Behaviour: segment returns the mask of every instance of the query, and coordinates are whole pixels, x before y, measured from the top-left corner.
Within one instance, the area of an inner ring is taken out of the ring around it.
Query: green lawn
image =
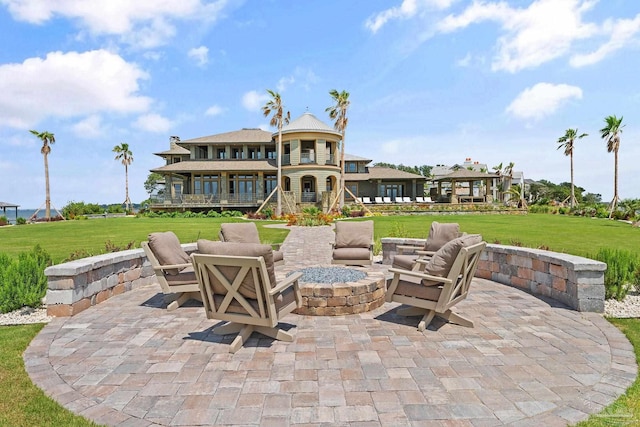
[[[432,221],[459,223],[463,232],[482,234],[487,242],[537,247],[544,246],[556,251],[582,255],[593,253],[604,247],[624,249],[640,253],[640,229],[621,223],[607,220],[540,214],[531,214],[526,216],[484,215],[374,217],[376,239],[389,236],[425,238]],[[199,238],[216,240],[221,222],[242,221],[235,218],[168,219],[130,218],[110,218],[82,221],[71,221],[0,228],[0,251],[14,255],[29,250],[38,243],[48,251],[56,264],[76,251],[82,250],[95,254],[104,252],[105,242],[109,240],[115,245],[124,246],[133,240],[135,248],[150,232],[173,230],[183,243],[195,241]],[[0,327],[0,391],[0,426],[93,426],[94,424],[75,416],[49,399],[31,383],[24,369],[21,354],[43,325]],[[620,425],[630,425],[628,416],[640,420],[640,379],[622,396],[603,412],[578,425],[582,427]],[[637,360],[640,361],[640,319],[611,319],[612,323],[623,331],[634,346]],[[284,240],[289,230],[262,227],[268,223],[260,222],[258,227],[263,243],[278,243]]]

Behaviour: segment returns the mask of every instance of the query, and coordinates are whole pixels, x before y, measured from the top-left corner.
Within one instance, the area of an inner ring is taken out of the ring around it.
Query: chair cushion
[[[277,284],[275,276],[273,253],[271,246],[269,245],[246,243],[218,242],[201,239],[197,241],[198,252],[202,254],[238,256],[257,257],[262,256],[265,262],[266,267],[270,282],[269,286],[273,287]],[[248,298],[257,299],[256,286],[250,273],[243,280],[239,288],[239,293]],[[240,269],[237,267],[221,267],[220,270],[225,277],[231,282]],[[215,293],[226,294],[226,289],[216,280],[212,277],[211,282]]]
[[[161,265],[189,264],[191,261],[189,256],[183,249],[176,235],[170,231],[165,232],[158,232],[149,234],[148,239],[149,247]],[[183,269],[173,269],[167,270],[167,274],[172,275],[177,275]]]
[[[370,250],[367,248],[357,248],[350,247],[346,248],[338,248],[333,250],[333,260],[354,260],[361,261],[370,259]]]
[[[453,240],[447,243],[435,253],[425,266],[424,272],[430,275],[444,277],[448,275],[455,260],[458,255],[461,248],[470,246],[482,242],[482,236],[478,234],[468,234]],[[432,285],[433,282],[424,281],[424,285]]]
[[[447,243],[459,237],[459,224],[455,223],[439,223],[435,221],[432,222],[428,237],[425,243],[424,250],[427,251],[437,251]]]
[[[223,223],[220,230],[221,240],[226,242],[247,243],[261,243],[257,227],[254,223]]]
[[[373,233],[374,229],[373,225],[373,221],[351,222],[349,221],[338,221],[335,225],[335,232],[336,236],[335,245],[336,248],[369,248],[373,240]]]
[[[395,255],[393,259],[392,268],[398,268],[408,270],[412,270],[417,259],[418,259],[418,255]]]
[[[273,259],[274,263],[284,261],[284,256],[282,251],[273,250]]]

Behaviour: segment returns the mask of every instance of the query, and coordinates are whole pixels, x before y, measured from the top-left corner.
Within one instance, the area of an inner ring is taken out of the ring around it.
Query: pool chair
[[[402,269],[390,268],[389,272],[393,274],[391,281],[386,294],[386,301],[400,303],[410,307],[398,309],[398,314],[404,316],[423,316],[418,325],[418,331],[424,331],[436,315],[452,323],[467,327],[474,327],[472,321],[452,312],[452,307],[467,297],[472,279],[475,273],[480,255],[486,244],[480,235],[469,234],[450,241],[437,251],[425,264],[425,268],[421,271],[410,271]]]
[[[363,197],[362,200],[363,203],[366,204],[370,204],[372,203],[370,197]]]
[[[433,221],[430,228],[429,234],[423,246],[411,245],[399,245],[396,247],[397,253],[394,257],[392,263],[392,267],[408,270],[417,270],[425,265],[415,262],[419,259],[429,258],[438,250],[448,242],[461,236],[459,229],[459,224],[455,223],[440,223]]]
[[[383,204],[384,202],[382,197],[376,197],[374,198],[375,202],[375,203],[379,204]]]
[[[148,241],[142,241],[141,245],[161,287],[168,311],[174,310],[190,299],[200,300],[200,291],[189,255],[184,251],[176,235],[172,231],[148,234]]]
[[[416,197],[416,202],[419,203],[425,203],[425,201],[424,197],[418,197],[420,196]]]
[[[388,204],[393,203],[392,199],[390,198],[392,197],[383,197],[383,201]]]
[[[373,232],[374,230],[373,221],[338,221],[335,225],[335,243],[333,244],[332,259],[332,264],[359,265],[371,265],[373,257]]]
[[[402,198],[403,202],[406,203],[412,203],[412,201],[410,197],[409,197],[406,196]]]
[[[302,272],[293,273],[280,282],[276,281],[274,270],[273,253],[271,246],[259,244],[218,242],[198,240],[198,253],[192,255],[193,267],[200,286],[201,295],[207,318],[227,322],[213,328],[212,332],[217,335],[237,334],[229,348],[229,353],[234,353],[241,348],[254,331],[274,339],[289,342],[293,340],[292,335],[277,326],[282,318],[301,306],[302,299],[298,285]]]
[[[403,197],[395,197],[395,203],[404,203]]]
[[[252,243],[259,244],[261,243],[256,224],[252,222],[245,222],[243,223],[222,223],[219,235],[219,240],[224,242],[245,243]],[[272,248],[274,251],[273,256],[275,265],[280,265],[284,264],[283,252],[279,250],[281,245],[273,243]]]

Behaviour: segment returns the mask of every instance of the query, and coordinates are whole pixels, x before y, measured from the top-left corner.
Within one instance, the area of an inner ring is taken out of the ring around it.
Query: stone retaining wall
[[[492,244],[488,244],[481,256],[475,276],[522,289],[533,294],[548,297],[561,302],[578,311],[604,312],[605,289],[604,284],[604,273],[607,267],[605,263],[577,256],[536,249]],[[382,238],[383,264],[391,264],[397,245],[424,245],[425,239]]]
[[[156,283],[155,274],[142,249],[135,249],[90,257],[48,267],[44,272],[48,279],[48,288],[46,296],[47,308],[47,315],[61,317],[72,316],[111,297],[147,284]],[[195,243],[182,245],[186,252],[193,252],[196,247]]]

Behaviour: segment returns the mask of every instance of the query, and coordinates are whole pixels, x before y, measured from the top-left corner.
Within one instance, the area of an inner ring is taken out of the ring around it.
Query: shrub
[[[26,219],[22,217],[18,217],[16,221],[16,224],[19,225],[25,225],[26,223]]]
[[[17,259],[13,259],[5,254],[0,254],[0,312],[5,313],[16,310],[24,306],[35,307],[39,307],[46,292],[47,286],[47,280],[44,274],[44,269],[51,264],[51,256],[38,245],[32,251],[19,254]]]
[[[8,225],[8,220],[6,216],[0,216],[0,226],[3,226]]]
[[[605,285],[605,298],[610,299],[623,300],[632,286],[638,287],[640,284],[640,258],[635,254],[627,250],[613,249],[603,248],[598,251],[595,256],[589,256],[607,264],[607,268],[604,279]]]

